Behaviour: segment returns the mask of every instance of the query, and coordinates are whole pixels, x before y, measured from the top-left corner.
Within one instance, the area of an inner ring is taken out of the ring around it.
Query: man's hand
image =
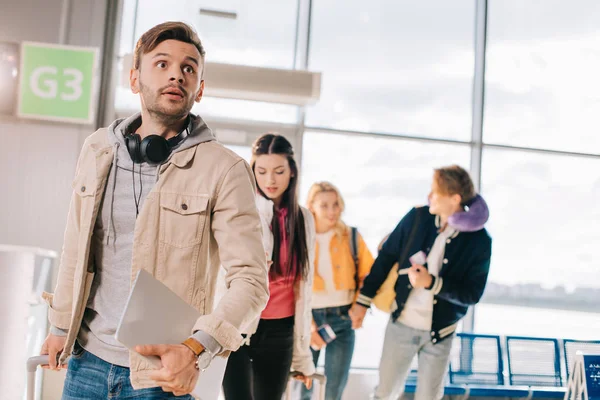
[[[431,286],[433,278],[426,268],[421,265],[412,265],[408,272],[409,281],[414,288],[426,288]]]
[[[349,311],[349,316],[352,322],[352,329],[358,329],[362,327],[363,321],[366,315],[368,308],[356,303],[355,302]]]
[[[142,355],[149,356],[156,356],[160,357],[162,366],[160,370],[154,371],[150,374],[150,378],[154,380],[165,392],[173,392],[174,395],[179,396],[189,394],[194,388],[199,376],[199,371],[195,365],[197,358],[193,352],[186,346],[180,344],[176,345],[148,345],[136,346],[135,351]]]
[[[60,336],[49,334],[45,340],[41,349],[40,355],[49,355],[49,366],[42,366],[42,368],[54,370],[59,370],[63,367],[66,367],[66,365],[61,366],[57,364],[57,355],[63,351],[65,344],[66,340],[66,336]]]

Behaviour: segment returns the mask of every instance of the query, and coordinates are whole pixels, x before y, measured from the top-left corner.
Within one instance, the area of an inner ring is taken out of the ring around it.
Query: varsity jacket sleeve
[[[378,254],[369,273],[365,279],[359,295],[357,299],[357,303],[366,307],[370,307],[373,298],[387,277],[391,269],[400,257],[401,252],[414,222],[418,208],[413,208],[410,212],[405,215],[385,242]]]
[[[434,276],[432,284],[429,290],[433,291],[436,296],[456,305],[467,307],[478,303],[482,296],[486,285],[489,272],[491,253],[491,238],[486,234],[481,242],[473,246],[473,250],[479,253],[473,259],[464,275],[464,279],[459,280]]]

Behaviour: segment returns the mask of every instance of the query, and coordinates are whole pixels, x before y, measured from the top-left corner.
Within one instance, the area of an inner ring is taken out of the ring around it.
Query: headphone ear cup
[[[125,136],[125,141],[129,155],[134,163],[143,163],[142,155],[140,149],[140,135],[133,133],[131,133]]]
[[[140,150],[142,158],[147,162],[151,164],[159,164],[165,161],[169,156],[171,152],[171,145],[168,140],[163,137],[159,135],[149,135],[143,139],[140,146]]]

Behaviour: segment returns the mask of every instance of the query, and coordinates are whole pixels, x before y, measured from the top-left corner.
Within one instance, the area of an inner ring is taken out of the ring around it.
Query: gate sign
[[[563,400],[600,400],[600,354],[584,354],[577,352],[572,371],[567,386],[567,391]]]
[[[97,75],[97,68],[98,50],[94,48],[27,42],[23,42],[21,48],[21,62],[17,113],[18,117],[77,123],[92,123],[94,119],[94,86]]]
[[[585,382],[585,388],[584,392],[586,396],[585,399],[588,400],[600,400],[600,355],[583,355],[583,363]]]

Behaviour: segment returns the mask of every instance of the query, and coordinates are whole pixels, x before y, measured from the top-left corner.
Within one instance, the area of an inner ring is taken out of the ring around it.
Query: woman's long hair
[[[279,220],[275,211],[272,223],[272,230],[274,238],[274,245],[272,258],[273,264],[270,269],[270,278],[285,276],[306,279],[308,275],[308,269],[309,258],[306,237],[306,227],[303,215],[298,202],[298,169],[292,146],[286,138],[278,134],[267,133],[257,138],[252,147],[251,168],[256,177],[255,166],[257,157],[262,155],[275,154],[286,157],[291,168],[291,177],[288,187],[282,195],[280,207],[288,209],[287,226],[283,227],[279,226]],[[280,265],[279,261],[281,234],[281,229],[285,229],[289,237],[287,265]],[[269,199],[260,188],[257,183],[258,192],[264,197]]]

